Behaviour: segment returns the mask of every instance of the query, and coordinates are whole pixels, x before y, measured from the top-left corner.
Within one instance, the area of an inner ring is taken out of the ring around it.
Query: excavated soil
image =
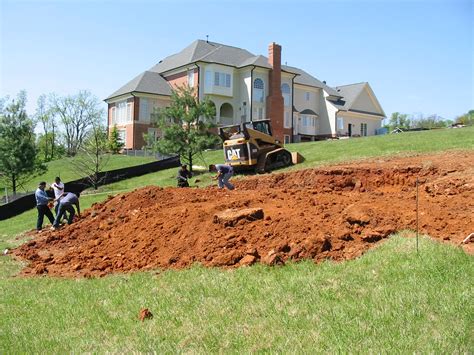
[[[16,256],[29,262],[22,274],[45,274],[60,276],[102,276],[109,273],[162,268],[183,268],[197,262],[207,266],[234,267],[260,262],[271,264],[281,264],[289,260],[311,259],[317,262],[324,259],[343,260],[357,257],[396,231],[416,228],[416,179],[419,179],[419,232],[455,244],[460,244],[465,237],[474,231],[474,155],[470,152],[452,152],[439,154],[397,158],[388,158],[286,173],[278,173],[233,180],[238,188],[234,191],[220,190],[214,187],[189,189],[147,187],[113,197],[88,209],[79,221],[58,231],[46,231],[14,251]],[[472,250],[473,242],[464,246]]]

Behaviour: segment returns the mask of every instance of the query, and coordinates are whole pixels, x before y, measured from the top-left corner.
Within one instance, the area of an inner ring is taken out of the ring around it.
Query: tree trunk
[[[55,139],[54,124],[53,122],[52,131],[51,152],[51,160],[55,159],[54,158],[54,151]]]
[[[47,162],[48,160],[48,136],[45,132],[45,146],[44,157],[44,161]]]
[[[11,176],[12,181],[12,185],[13,195],[16,195],[16,178],[15,174],[12,174],[12,178]]]
[[[188,153],[189,169],[190,173],[194,172],[193,171],[193,167],[192,169],[193,163],[193,159],[192,152],[190,152]]]

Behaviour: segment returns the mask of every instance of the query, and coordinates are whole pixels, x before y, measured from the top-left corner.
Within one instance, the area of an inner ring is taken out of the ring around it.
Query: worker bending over
[[[210,164],[210,171],[213,172],[217,172],[217,174],[216,178],[218,181],[218,187],[222,189],[225,185],[229,190],[234,190],[234,185],[229,182],[229,180],[233,175],[233,167],[229,165],[222,164],[218,164],[216,165],[212,164],[211,166]]]
[[[60,222],[63,215],[65,211],[69,212],[68,224],[72,224],[75,213],[74,206],[75,204],[79,218],[80,216],[79,193],[75,194],[71,192],[64,192],[59,201],[59,212],[54,221],[53,228],[55,229],[59,228]]]

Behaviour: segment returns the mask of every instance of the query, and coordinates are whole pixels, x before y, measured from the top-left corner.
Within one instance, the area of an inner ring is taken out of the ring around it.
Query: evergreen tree
[[[123,147],[124,147],[124,143],[121,140],[116,126],[115,124],[109,136],[109,149],[112,154],[118,154]]]
[[[215,115],[215,107],[207,98],[200,102],[193,89],[187,86],[183,86],[172,90],[171,105],[160,112],[158,116],[158,125],[161,131],[161,138],[157,141],[156,146],[158,151],[163,154],[179,154],[181,161],[188,164],[192,173],[193,157],[214,145],[219,141],[218,136],[209,131],[216,125],[212,122]]]
[[[1,107],[0,118],[0,178],[9,184],[14,194],[16,193],[18,187],[31,179],[36,175],[44,172],[46,168],[39,160],[37,156],[37,149],[35,145],[34,124],[28,117],[25,110],[26,100],[26,93],[23,91],[18,94],[16,101],[14,100],[7,104],[5,108]]]

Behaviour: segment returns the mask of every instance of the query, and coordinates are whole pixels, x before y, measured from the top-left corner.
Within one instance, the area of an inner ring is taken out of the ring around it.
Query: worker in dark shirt
[[[56,229],[58,228],[62,217],[66,210],[68,213],[69,211],[68,224],[72,224],[75,213],[74,206],[75,204],[79,218],[80,216],[79,193],[75,194],[71,192],[65,192],[62,196],[59,201],[59,212],[55,220],[52,228]]]
[[[177,179],[177,186],[180,187],[189,187],[188,179],[192,177],[191,171],[187,170],[187,165],[181,165],[181,167],[178,172]]]
[[[235,188],[234,185],[229,182],[229,180],[233,175],[233,167],[229,165],[221,164],[218,164],[214,165],[210,165],[210,171],[213,172],[211,171],[217,172],[217,174],[216,178],[218,181],[218,187],[221,188],[226,187],[230,190],[233,190]]]

